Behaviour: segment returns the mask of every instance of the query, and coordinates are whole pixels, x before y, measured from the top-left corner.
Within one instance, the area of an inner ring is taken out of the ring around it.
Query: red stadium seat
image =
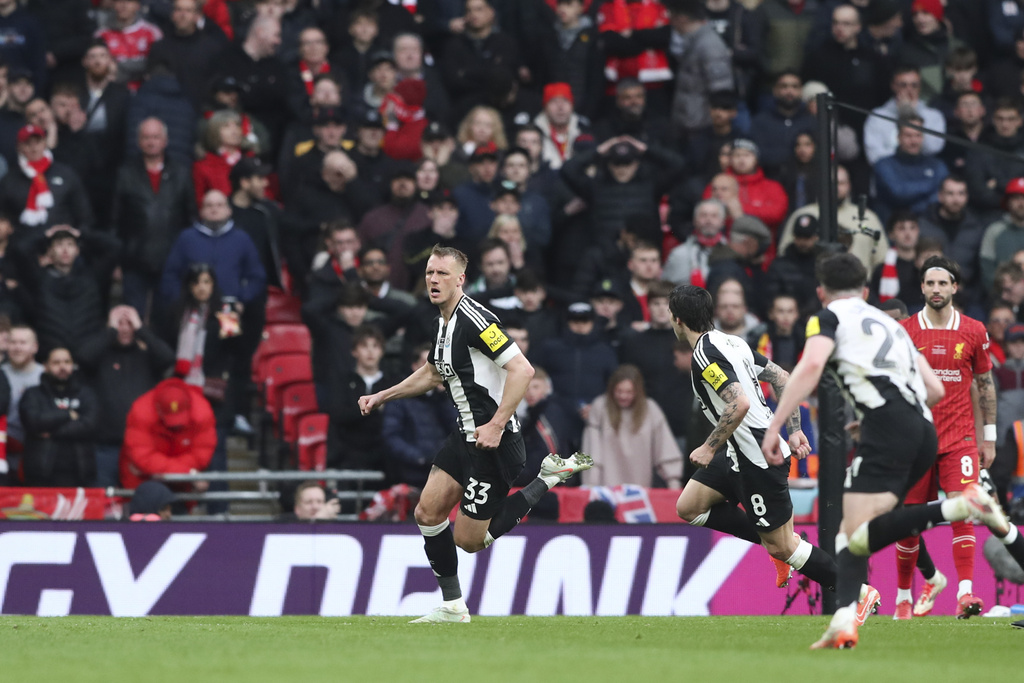
[[[294,444],[298,438],[298,425],[302,417],[311,414],[316,413],[318,409],[315,386],[312,382],[299,382],[285,386],[281,393],[281,408],[279,425],[281,438],[288,444]]]
[[[260,366],[258,383],[261,392],[264,411],[260,417],[259,438],[259,456],[261,465],[268,466],[269,442],[269,435],[280,436],[280,426],[283,392],[289,387],[299,383],[309,383],[312,379],[311,357],[307,354],[281,354],[265,356]],[[285,447],[277,449],[279,453],[284,454],[289,450]]]
[[[312,382],[311,360],[309,354],[296,354],[290,353],[270,356],[265,360],[265,381],[263,387],[264,406],[267,413],[276,418],[281,410],[281,392],[285,386],[299,382]]]
[[[261,365],[267,357],[284,353],[292,353],[309,354],[311,350],[311,338],[308,328],[300,323],[284,323],[268,325],[264,328],[261,341],[253,357],[252,368],[252,381],[260,386],[266,378],[261,376]]]
[[[302,416],[298,423],[298,469],[306,471],[322,471],[326,468],[327,452],[327,434],[329,419],[328,415],[321,413]]]
[[[268,325],[264,328],[264,338],[268,346],[268,352],[272,354],[277,353],[309,353],[312,345],[310,331],[306,325],[299,323],[282,323],[278,324]]]
[[[269,287],[266,308],[266,324],[270,325],[284,323],[301,323],[301,300],[297,297],[290,295],[275,287]]]

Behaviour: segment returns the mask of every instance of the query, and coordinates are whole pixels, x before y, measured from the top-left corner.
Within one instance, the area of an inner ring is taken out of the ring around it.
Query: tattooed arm
[[[767,366],[763,369],[759,376],[760,380],[767,382],[772,386],[776,393],[780,397],[789,378],[789,373],[773,362],[769,361]],[[792,434],[798,431],[802,431],[799,407],[786,419],[786,425],[788,433]]]
[[[720,395],[726,404],[714,429],[705,442],[690,454],[690,461],[701,467],[707,467],[713,458],[716,451],[724,445],[742,421],[749,409],[750,403],[739,382],[733,382],[721,390]]]
[[[986,430],[990,425],[995,432],[997,399],[996,391],[991,371],[975,375],[974,384],[978,391],[978,402],[983,422]],[[980,464],[982,468],[988,468],[995,458],[995,440],[986,440],[982,441],[982,446],[980,450],[981,460]]]
[[[722,391],[721,396],[726,403],[718,422],[705,444],[715,451],[725,443],[742,421],[749,409],[749,400],[742,391],[742,387],[738,382],[734,382]]]

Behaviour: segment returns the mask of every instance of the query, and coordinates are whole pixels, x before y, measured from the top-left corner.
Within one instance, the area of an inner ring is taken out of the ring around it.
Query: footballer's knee
[[[678,516],[685,521],[692,524],[696,518],[706,511],[699,501],[685,495],[681,494],[676,504],[676,511]]]
[[[414,518],[419,526],[435,526],[442,523],[449,515],[429,508],[420,503],[416,507],[414,511]]]

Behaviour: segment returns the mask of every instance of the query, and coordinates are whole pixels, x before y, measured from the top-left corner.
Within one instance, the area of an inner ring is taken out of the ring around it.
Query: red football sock
[[[973,576],[975,549],[976,542],[972,522],[951,522],[953,534],[952,549],[955,566],[959,581],[973,581]]]
[[[898,541],[896,545],[896,559],[898,575],[898,588],[907,590],[911,589],[912,585],[913,576],[919,551],[919,537],[915,536],[911,536]]]

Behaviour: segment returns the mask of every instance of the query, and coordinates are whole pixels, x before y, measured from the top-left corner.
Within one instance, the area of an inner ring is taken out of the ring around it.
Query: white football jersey
[[[828,364],[828,370],[836,375],[847,399],[853,406],[859,418],[867,411],[881,407],[888,401],[902,399],[919,410],[927,419],[932,420],[931,412],[926,404],[926,388],[918,366],[918,352],[906,330],[887,314],[856,296],[836,300],[807,320],[806,339],[821,334],[833,339],[836,345]]]
[[[692,369],[692,380],[695,393],[708,420],[716,425],[727,402],[720,397],[720,392],[733,383],[738,383],[749,401],[750,406],[745,416],[728,441],[728,452],[735,470],[738,466],[737,458],[741,455],[761,469],[769,468],[761,449],[764,435],[774,416],[773,412],[768,406],[757,378],[769,362],[763,355],[753,352],[742,338],[715,330],[702,334],[694,347]],[[780,439],[783,455],[788,456],[790,452],[787,442]]]

